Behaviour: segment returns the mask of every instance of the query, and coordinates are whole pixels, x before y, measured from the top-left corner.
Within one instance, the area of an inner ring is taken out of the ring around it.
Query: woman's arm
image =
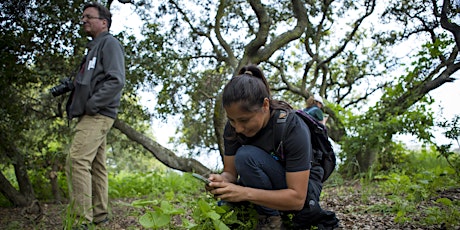
[[[286,173],[286,177],[288,188],[281,190],[270,190],[252,189],[248,189],[247,194],[248,198],[247,200],[256,204],[279,210],[301,210],[304,206],[305,201],[308,188],[308,183],[310,171],[308,169],[307,171],[295,172],[290,172]]]
[[[291,172],[286,173],[287,189],[277,190],[266,190],[240,186],[232,183],[222,182],[213,182],[209,185],[214,188],[210,192],[216,195],[216,197],[226,201],[233,202],[247,201],[270,208],[280,210],[301,210],[304,205],[308,188],[308,183],[310,171],[306,170],[307,171]]]

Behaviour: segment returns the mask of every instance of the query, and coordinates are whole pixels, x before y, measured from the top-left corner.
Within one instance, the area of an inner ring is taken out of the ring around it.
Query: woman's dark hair
[[[226,85],[223,90],[222,101],[224,107],[228,107],[233,103],[241,103],[241,108],[249,112],[254,111],[262,107],[265,98],[270,99],[270,108],[275,109],[293,109],[287,102],[275,100],[271,99],[270,87],[261,69],[255,65],[247,65],[240,69],[237,76],[233,77]]]
[[[93,7],[97,9],[99,13],[99,18],[107,20],[108,24],[108,29],[110,29],[112,21],[112,15],[108,9],[106,7],[99,3],[95,2],[89,2],[85,4],[83,8],[83,12],[86,8]]]

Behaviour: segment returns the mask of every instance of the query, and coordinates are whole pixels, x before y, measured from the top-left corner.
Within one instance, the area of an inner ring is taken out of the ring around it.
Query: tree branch
[[[298,0],[292,0],[292,9],[294,16],[297,20],[297,23],[294,28],[283,33],[275,37],[270,43],[266,44],[264,49],[261,49],[256,52],[249,52],[250,50],[254,51],[253,48],[257,47],[258,49],[265,44],[260,44],[260,42],[266,42],[271,21],[264,17],[268,16],[265,10],[258,9],[260,10],[258,15],[259,19],[260,25],[258,36],[255,40],[248,45],[248,49],[246,49],[246,54],[251,56],[251,60],[253,60],[253,63],[258,63],[262,61],[268,60],[268,58],[272,56],[272,54],[290,42],[297,39],[301,37],[307,27],[308,23],[307,11],[302,1]],[[255,5],[263,8],[263,6]],[[264,15],[262,16],[259,17],[259,14]]]
[[[123,133],[130,139],[140,144],[147,150],[152,153],[154,157],[164,164],[170,168],[176,169],[185,172],[196,172],[200,174],[208,174],[212,171],[195,159],[176,156],[175,153],[157,143],[146,136],[138,132],[120,119],[116,119],[114,123],[113,127],[119,130]]]
[[[220,23],[224,15],[224,11],[226,6],[225,2],[228,2],[224,0],[220,0],[220,2],[216,15],[214,26],[214,31],[219,42],[219,43],[223,48],[227,54],[227,56],[226,61],[227,61],[229,65],[234,67],[237,65],[237,61],[231,46],[226,42],[221,33],[221,25]],[[218,51],[217,47],[213,46],[215,51],[218,52]]]
[[[252,57],[250,59],[256,55],[261,47],[266,43],[268,37],[268,33],[271,25],[271,20],[264,6],[261,2],[260,0],[250,0],[249,2],[258,19],[259,24],[259,28],[256,34],[256,37],[251,42],[247,44],[245,51],[245,55],[244,56],[248,57]]]
[[[460,26],[455,23],[450,22],[447,17],[448,7],[450,5],[450,1],[448,0],[444,0],[443,3],[442,10],[440,16],[441,27],[449,31],[453,34],[456,44],[457,47],[460,48]],[[434,0],[433,0],[434,4],[436,4]]]

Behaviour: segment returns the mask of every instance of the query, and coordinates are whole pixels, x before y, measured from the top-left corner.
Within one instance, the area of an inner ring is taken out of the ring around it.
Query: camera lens
[[[68,92],[72,90],[73,88],[73,82],[69,79],[65,79],[60,81],[62,82],[61,84],[54,87],[50,89],[51,94],[55,97],[56,97],[63,94]]]

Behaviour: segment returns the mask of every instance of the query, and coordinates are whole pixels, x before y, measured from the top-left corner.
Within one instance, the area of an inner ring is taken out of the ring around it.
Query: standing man
[[[123,87],[125,83],[125,72],[124,49],[118,40],[109,33],[111,22],[111,14],[107,8],[100,4],[91,2],[84,5],[81,20],[81,25],[88,36],[92,38],[86,46],[87,50],[86,58],[82,63],[80,69],[75,78],[74,87],[70,95],[66,108],[69,119],[77,118],[78,122],[76,126],[75,134],[66,163],[66,172],[69,184],[70,202],[70,210],[81,224],[81,228],[85,229],[88,225],[108,222],[108,175],[106,167],[106,137],[116,118]]]

